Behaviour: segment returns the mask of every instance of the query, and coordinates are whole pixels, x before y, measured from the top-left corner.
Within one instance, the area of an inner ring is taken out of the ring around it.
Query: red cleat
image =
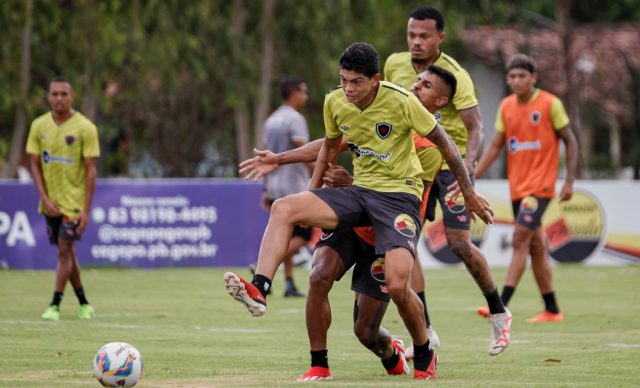
[[[255,286],[243,278],[231,272],[226,272],[224,276],[224,281],[228,294],[241,304],[243,304],[254,317],[258,317],[264,315],[267,309],[266,304],[266,299]]]
[[[485,318],[490,318],[490,311],[488,307],[484,306],[480,307],[479,306],[476,310],[477,314]]]
[[[395,348],[397,353],[399,357],[399,360],[397,364],[394,368],[386,370],[387,374],[392,375],[404,375],[410,373],[410,368],[407,362],[405,355],[405,351],[404,346],[402,341],[398,339],[393,339],[391,343],[394,348]]]
[[[527,323],[534,323],[555,322],[562,322],[564,319],[562,312],[555,313],[545,310],[537,315],[531,318],[526,320]]]
[[[438,357],[434,351],[432,359],[426,370],[419,370],[414,368],[414,379],[419,380],[434,380],[436,377],[436,372],[438,361],[439,363]]]
[[[329,368],[326,368],[317,366],[313,366],[304,374],[298,377],[296,381],[304,382],[308,382],[324,380],[333,380]]]

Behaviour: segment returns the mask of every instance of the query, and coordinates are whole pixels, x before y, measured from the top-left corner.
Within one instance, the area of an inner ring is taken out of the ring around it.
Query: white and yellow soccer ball
[[[140,380],[143,374],[143,361],[140,352],[134,347],[127,343],[121,342],[111,342],[101,347],[96,354],[93,361],[93,365],[94,375],[103,386],[108,387],[132,387]]]

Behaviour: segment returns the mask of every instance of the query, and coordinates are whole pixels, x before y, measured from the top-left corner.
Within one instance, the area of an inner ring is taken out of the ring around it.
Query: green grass
[[[159,270],[87,269],[82,274],[89,299],[97,310],[98,317],[90,322],[76,319],[77,301],[69,287],[61,308],[62,317],[60,322],[43,322],[38,319],[51,297],[54,274],[50,272],[0,271],[0,386],[15,387],[52,386],[98,386],[91,369],[92,358],[100,346],[111,341],[130,342],[142,352],[146,373],[139,386],[145,387],[274,386],[299,386],[294,379],[308,368],[309,356],[304,317],[304,299],[283,299],[282,274],[278,274],[266,317],[253,318],[226,294],[222,285],[223,269],[165,269]],[[467,272],[459,268],[427,271],[428,300],[433,323],[442,340],[438,380],[427,384],[438,386],[591,386],[596,387],[638,386],[640,379],[640,266],[590,267],[565,265],[555,268],[555,281],[560,305],[566,318],[564,323],[528,325],[523,321],[541,310],[541,302],[528,271],[510,306],[514,316],[512,345],[501,357],[490,357],[487,353],[489,325],[473,312],[484,300]],[[376,357],[360,345],[351,331],[353,297],[344,279],[332,291],[333,322],[329,339],[329,358],[334,381],[323,384],[329,386],[398,386],[413,383],[410,377],[388,377]],[[395,308],[391,305],[383,325],[408,343],[409,339]],[[297,282],[306,289],[306,269],[297,269]],[[497,270],[494,276],[502,284],[505,271]]]

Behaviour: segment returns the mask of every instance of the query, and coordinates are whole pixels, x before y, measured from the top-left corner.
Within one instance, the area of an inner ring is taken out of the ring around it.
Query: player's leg
[[[235,273],[229,272],[225,273],[224,281],[228,293],[241,304],[245,305],[253,316],[262,316],[266,311],[266,295],[269,291],[274,274],[287,252],[294,225],[301,224],[320,227],[326,229],[334,229],[338,223],[338,217],[335,211],[322,199],[314,193],[307,191],[282,198],[275,201],[272,207],[269,221],[262,240],[255,275],[250,283]]]
[[[297,224],[294,228],[294,234],[290,241],[286,256],[283,262],[284,266],[285,286],[285,297],[304,297],[305,295],[296,288],[293,277],[294,273],[294,269],[293,256],[299,252],[301,248],[305,246],[307,241],[302,237],[296,234],[296,229],[301,229]]]
[[[95,315],[95,309],[89,303],[86,297],[84,289],[81,280],[80,270],[80,266],[75,253],[75,244],[73,244],[71,248],[71,254],[73,258],[72,270],[69,280],[74,290],[76,296],[80,305],[77,314],[80,319],[92,319]]]
[[[552,269],[546,247],[544,233],[539,227],[535,235],[532,240],[531,245],[531,250],[532,270],[545,305],[545,310],[527,321],[532,323],[545,322],[558,322],[563,321],[563,315],[560,310],[557,303],[553,285],[552,274]]]

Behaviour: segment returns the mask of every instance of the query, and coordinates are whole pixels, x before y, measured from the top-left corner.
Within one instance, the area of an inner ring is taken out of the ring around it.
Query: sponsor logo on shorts
[[[371,275],[375,280],[379,282],[383,282],[385,281],[384,274],[384,257],[380,257],[375,260],[371,265],[371,270],[370,268]]]
[[[368,156],[372,156],[381,160],[384,161],[390,158],[393,155],[389,152],[384,154],[381,154],[375,151],[365,149],[361,149],[357,144],[352,143],[348,143],[349,150],[353,152],[357,158]]]
[[[388,289],[386,285],[380,285],[379,287],[381,292],[384,294],[388,294]]]
[[[391,124],[385,122],[381,122],[376,124],[376,132],[381,139],[386,139],[391,133],[393,128]]]
[[[515,137],[510,137],[508,140],[508,150],[513,153],[520,151],[537,150],[541,149],[541,143],[539,140],[535,141],[527,141],[521,142]]]
[[[405,214],[400,214],[395,218],[394,222],[394,226],[396,230],[401,234],[407,237],[414,237],[416,234],[416,230],[417,228],[415,223],[409,215]]]
[[[538,209],[539,204],[537,198],[530,196],[526,196],[528,197],[523,198],[520,205],[520,211],[521,211],[525,214],[531,214],[535,213]]]
[[[450,192],[445,195],[445,203],[449,211],[456,214],[464,212],[465,210],[464,200],[460,194],[454,201],[453,196],[452,197],[453,192]],[[464,222],[466,221],[462,221],[460,222]]]
[[[334,233],[329,233],[323,232],[320,237],[320,240],[323,241],[324,241],[330,238],[333,234]]]
[[[530,114],[530,120],[533,125],[538,125],[542,117],[542,116],[541,112],[537,111],[535,111]]]

